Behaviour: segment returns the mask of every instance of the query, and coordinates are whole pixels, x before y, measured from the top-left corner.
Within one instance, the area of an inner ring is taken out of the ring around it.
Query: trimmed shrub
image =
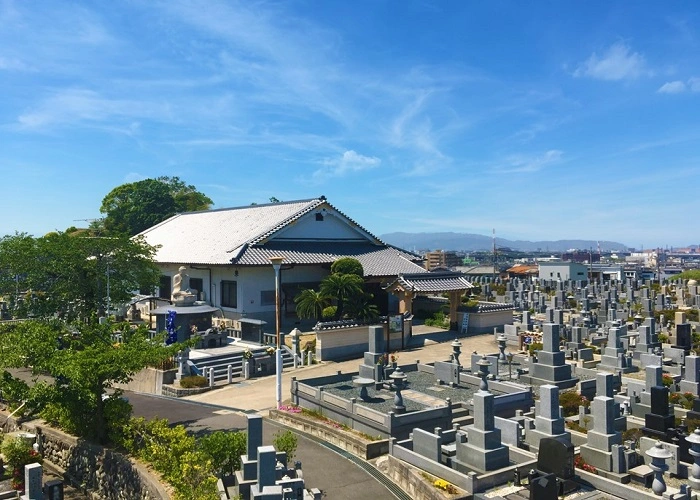
[[[198,388],[205,387],[209,384],[205,377],[197,375],[190,376],[182,377],[180,381],[180,386],[183,388]]]

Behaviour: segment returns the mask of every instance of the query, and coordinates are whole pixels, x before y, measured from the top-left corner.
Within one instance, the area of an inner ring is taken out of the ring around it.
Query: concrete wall
[[[166,370],[166,371],[154,369],[149,367],[142,370],[135,374],[130,382],[126,384],[115,384],[115,387],[126,390],[145,393],[149,394],[162,395],[163,384],[172,384],[175,379],[176,369]]]
[[[513,309],[507,309],[505,310],[500,310],[484,312],[469,312],[469,317],[468,334],[474,334],[489,333],[493,332],[494,327],[502,327],[507,324],[513,324]],[[458,325],[462,325],[464,313],[458,311]]]
[[[351,327],[345,327],[316,331],[316,359],[320,361],[328,361],[361,357],[368,350],[369,342],[369,325],[362,325]],[[402,343],[401,339],[402,337],[400,332],[391,334],[389,351],[397,351],[401,350]],[[411,321],[404,321],[404,345],[407,345],[411,329]]]

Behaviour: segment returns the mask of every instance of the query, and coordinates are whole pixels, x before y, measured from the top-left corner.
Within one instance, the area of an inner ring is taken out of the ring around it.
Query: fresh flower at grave
[[[250,359],[253,357],[253,353],[249,350],[251,349],[246,349],[243,353],[243,357],[246,359]]]
[[[378,366],[382,366],[383,365],[388,364],[388,358],[387,354],[382,354],[378,359],[377,364]]]
[[[390,355],[390,360],[392,363],[396,363],[398,361],[399,357],[398,353],[396,352],[395,352]]]
[[[197,325],[194,325],[194,324],[190,326],[190,330],[192,334],[196,334],[198,331]]]
[[[273,356],[275,353],[275,349],[272,347],[268,347],[267,349],[266,347],[266,352],[269,356]]]
[[[278,409],[281,411],[284,411],[290,413],[300,413],[303,411],[300,407],[288,405],[280,405]]]

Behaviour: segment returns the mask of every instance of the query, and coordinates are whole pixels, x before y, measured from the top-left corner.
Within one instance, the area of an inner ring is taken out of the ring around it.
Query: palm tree
[[[344,304],[355,296],[364,294],[363,287],[364,281],[360,276],[353,274],[338,274],[328,275],[321,283],[320,292],[326,296],[335,298],[337,302],[336,319],[342,318],[344,313]]]
[[[330,302],[330,298],[322,292],[311,289],[305,289],[300,294],[295,297],[296,311],[298,317],[302,319],[313,319],[320,320],[322,316],[322,311]]]

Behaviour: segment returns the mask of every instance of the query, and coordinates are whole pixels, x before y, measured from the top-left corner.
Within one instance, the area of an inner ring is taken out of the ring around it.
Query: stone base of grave
[[[623,484],[627,484],[631,482],[631,475],[628,473],[617,473],[600,469],[597,470],[597,475],[614,481]]]
[[[700,383],[685,380],[681,380],[679,386],[681,393],[689,392],[696,396],[700,394]]]
[[[605,471],[609,472],[612,468],[612,453],[597,449],[584,444],[580,448],[580,455],[586,463],[593,466],[600,471]]]
[[[539,452],[539,444],[541,439],[554,437],[555,438],[562,438],[570,442],[571,440],[571,435],[568,431],[561,434],[554,435],[550,434],[534,429],[527,430],[525,441],[528,445],[530,449],[529,451],[535,453]]]
[[[550,384],[551,385],[556,385],[560,389],[566,389],[570,388],[575,387],[579,380],[578,378],[572,378],[561,380],[556,381],[548,380],[527,375],[522,375],[519,380],[523,383],[537,386]]]
[[[618,359],[613,357],[605,356],[601,356],[601,360],[598,364],[596,368],[599,370],[615,373],[621,372],[624,373],[628,373],[640,371],[638,367],[632,364],[625,366],[621,366],[617,363]]]
[[[463,461],[456,458],[452,458],[452,464],[455,469],[461,473],[466,474],[473,471],[481,474],[506,467],[510,464],[508,447],[503,446],[490,450],[485,450],[472,446],[467,443],[462,445],[469,461]]]

